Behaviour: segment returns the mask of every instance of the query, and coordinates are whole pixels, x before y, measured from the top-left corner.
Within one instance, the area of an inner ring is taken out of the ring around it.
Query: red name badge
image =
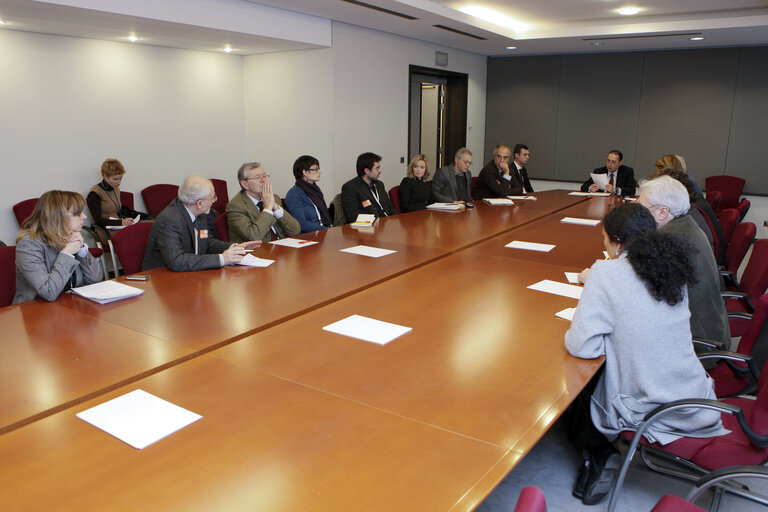
[[[207,239],[208,237],[208,230],[206,229],[204,230],[200,230],[199,233],[199,238],[203,239]]]
[[[368,207],[372,204],[370,200],[366,200],[362,202],[362,206],[364,207]]]

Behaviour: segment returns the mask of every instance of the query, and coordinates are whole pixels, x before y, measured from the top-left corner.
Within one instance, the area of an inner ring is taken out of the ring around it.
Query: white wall
[[[138,192],[147,185],[164,182],[178,183],[187,175],[196,173],[218,178],[239,165],[244,155],[242,57],[220,54],[3,30],[0,34],[0,175],[3,179],[0,200],[4,214],[0,216],[0,239],[12,245],[18,230],[11,208],[14,203],[56,188],[86,193],[91,186],[100,181],[100,163],[107,157],[118,157],[128,169],[122,188],[136,193],[139,207],[144,207]]]
[[[319,184],[329,202],[345,182],[355,176],[355,161],[360,152],[371,151],[382,155],[383,180],[388,188],[400,183],[408,161],[407,148],[409,65],[434,67],[435,50],[449,53],[449,71],[469,73],[468,122],[472,127],[467,134],[467,145],[481,152],[484,144],[486,57],[450,49],[341,23],[333,23],[333,48],[250,56],[245,58],[245,81],[246,143],[248,158],[261,161],[271,175],[277,193],[283,197],[294,181],[291,172],[293,160],[301,154],[311,154],[320,160],[323,176]],[[400,157],[406,158],[406,163],[400,164]]]

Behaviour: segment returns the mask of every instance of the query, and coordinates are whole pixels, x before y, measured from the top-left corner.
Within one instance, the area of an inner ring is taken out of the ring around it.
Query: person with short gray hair
[[[683,184],[669,176],[662,175],[643,181],[640,185],[640,192],[638,203],[646,207],[654,217],[660,232],[681,235],[692,244],[696,252],[693,261],[698,282],[688,286],[691,332],[693,337],[713,340],[724,344],[729,348],[730,340],[730,332],[724,300],[721,295],[724,286],[710,245],[706,236],[693,219],[687,213],[690,207],[689,193]]]
[[[212,182],[206,178],[198,176],[189,176],[180,187],[177,199],[173,200],[156,218],[150,232],[142,265],[142,270],[150,270],[164,265],[174,271],[189,271],[216,268],[236,263],[242,260],[247,250],[261,245],[260,241],[235,244],[220,241],[210,233],[206,215],[217,198]]]
[[[432,187],[432,193],[437,202],[450,203],[454,202],[465,203],[471,202],[471,185],[472,177],[470,169],[473,162],[472,152],[464,147],[460,147],[456,152],[453,164],[447,165],[438,169],[433,180]]]

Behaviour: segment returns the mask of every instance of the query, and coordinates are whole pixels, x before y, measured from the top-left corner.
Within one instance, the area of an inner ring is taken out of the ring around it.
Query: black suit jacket
[[[142,270],[148,270],[165,265],[173,271],[190,271],[217,268],[221,267],[218,255],[229,248],[231,244],[217,240],[209,229],[205,213],[197,217],[198,226],[197,241],[198,249],[195,255],[195,229],[189,214],[182,202],[177,198],[157,216],[151,229],[148,240],[142,265]],[[204,230],[208,230],[208,236],[204,238],[200,236]]]
[[[528,176],[526,167],[524,165],[521,171],[517,171],[517,169],[514,162],[510,162],[511,168],[512,166],[513,175],[516,175],[515,170],[520,175],[518,178],[524,188],[523,192],[527,191],[529,193],[533,193],[534,191]]]
[[[618,168],[616,175],[616,182],[615,186],[621,189],[621,196],[635,195],[636,185],[633,168],[623,165]],[[594,183],[591,177],[581,186],[581,192],[588,192],[590,186]],[[593,173],[598,174],[607,174],[608,170],[604,165],[603,167],[594,169]]]
[[[522,194],[523,190],[522,186],[515,175],[514,163],[510,163],[510,180],[503,178],[492,159],[480,172],[475,187],[474,199],[480,199],[494,197],[505,197],[508,195],[517,195]]]
[[[358,176],[349,181],[342,186],[341,197],[343,207],[347,222],[351,223],[355,221],[357,215],[362,213],[369,214],[373,214],[377,217],[381,217],[394,215],[399,213],[391,202],[383,183],[375,179],[374,184],[382,207],[380,207],[371,190],[362,178]]]

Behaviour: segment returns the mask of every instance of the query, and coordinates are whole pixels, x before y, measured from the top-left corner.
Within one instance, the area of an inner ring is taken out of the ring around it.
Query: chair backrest
[[[134,194],[130,192],[120,191],[120,197],[121,205],[125,206],[133,211],[135,209]]]
[[[727,248],[727,269],[735,274],[738,270],[746,254],[756,235],[756,225],[751,222],[742,222],[737,224],[733,231],[730,243]]]
[[[720,206],[721,209],[730,208],[736,208],[739,202],[740,197],[745,184],[745,180],[735,176],[719,175],[721,176],[710,176],[705,179],[705,187],[708,195],[710,191],[719,191],[723,194]]]
[[[214,223],[215,229],[219,240],[226,242],[230,241],[228,230],[227,212],[226,212],[219,215],[215,218]]]
[[[746,292],[753,304],[763,295],[768,287],[768,239],[759,239],[756,240],[748,263],[740,280],[739,291]]]
[[[112,253],[116,255],[123,269],[124,275],[133,274],[140,271],[150,231],[154,223],[146,222],[140,222],[140,223],[128,226],[114,233],[109,243]]]
[[[732,237],[735,228],[739,221],[740,213],[737,209],[734,208],[720,209],[716,214],[720,223],[723,235],[723,239],[726,246],[728,246]]]
[[[470,193],[470,198],[474,198],[475,197],[475,193],[476,185],[478,178],[479,177],[475,176],[471,178]]]
[[[214,188],[217,198],[216,202],[213,203],[212,208],[218,212],[219,214],[223,214],[227,205],[229,201],[227,183],[225,180],[215,178],[211,178]]]
[[[16,282],[15,261],[15,246],[5,246],[0,248],[0,307],[8,306],[12,303],[15,293]]]
[[[722,192],[718,191],[709,191],[709,189],[706,193],[706,200],[710,205],[715,212],[720,208],[720,204],[722,199]]]
[[[339,226],[347,224],[347,220],[345,216],[341,199],[341,194],[337,194],[331,202],[329,209],[333,206],[333,211],[332,220],[333,226]]]
[[[150,215],[156,216],[169,205],[172,200],[178,196],[178,186],[170,184],[156,184],[144,188],[141,192],[144,202]]]
[[[519,498],[515,508],[513,512],[546,512],[546,500],[544,494],[538,487],[532,486],[526,486],[521,490]]]
[[[694,204],[695,209],[698,211],[701,217],[707,225],[709,230],[712,235],[713,250],[716,261],[720,252],[720,241],[715,228],[710,218],[704,210],[698,205]]]
[[[402,211],[400,202],[399,193],[399,185],[391,188],[388,193],[391,201],[395,207],[397,211]]]
[[[746,329],[739,340],[737,351],[743,354],[752,355],[755,344],[762,329],[768,312],[768,294],[764,294],[754,303],[755,309],[749,322]]]
[[[13,211],[19,227],[21,227],[22,223],[30,216],[39,199],[40,198],[33,198],[22,201],[18,203],[13,206]]]
[[[740,211],[740,216],[739,221],[742,221],[746,215],[750,208],[751,204],[751,202],[747,199],[742,199],[738,204],[736,208]]]

